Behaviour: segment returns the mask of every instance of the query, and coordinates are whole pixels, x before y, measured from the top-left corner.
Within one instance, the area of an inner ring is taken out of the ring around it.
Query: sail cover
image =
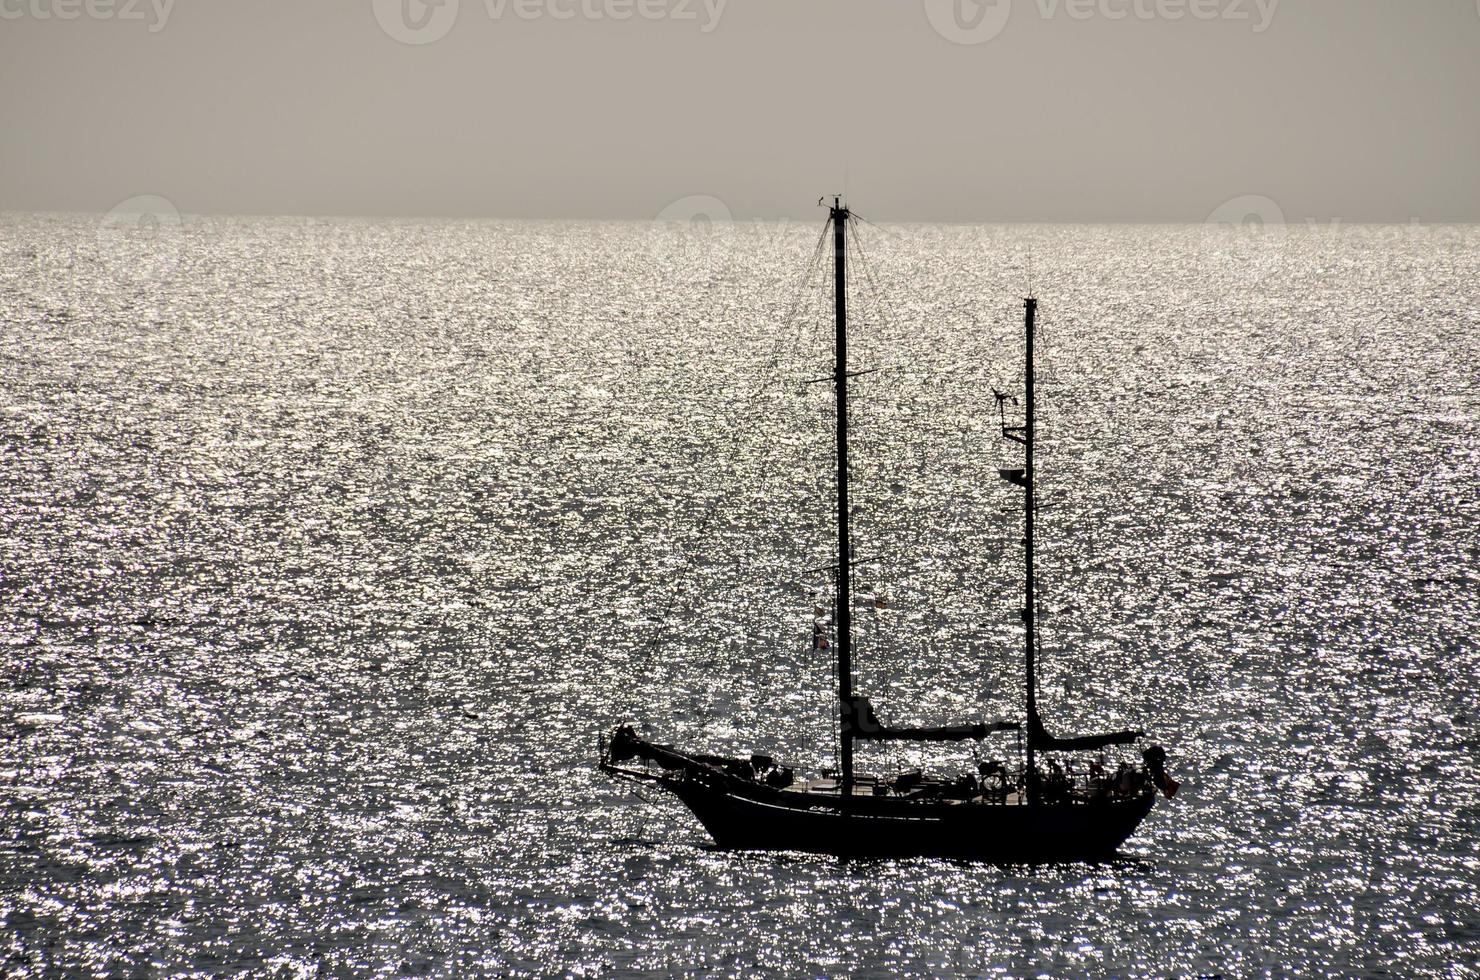
[[[986,722],[932,727],[894,727],[883,725],[875,715],[870,702],[866,697],[854,697],[853,702],[853,721],[848,725],[854,738],[861,740],[939,742],[948,742],[983,739],[993,732],[1020,729],[1019,722],[995,720]]]
[[[1093,750],[1112,745],[1130,744],[1145,735],[1142,731],[1127,730],[1095,735],[1066,738],[1058,738],[1047,732],[1035,708],[1030,712],[1028,722],[1028,736],[1030,746],[1036,750],[1058,750],[1062,751],[1085,750]]]

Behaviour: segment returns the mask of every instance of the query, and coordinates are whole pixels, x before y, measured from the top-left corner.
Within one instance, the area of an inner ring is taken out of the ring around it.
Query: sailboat
[[[600,769],[616,777],[656,784],[686,804],[721,849],[798,851],[861,856],[934,856],[1012,863],[1094,860],[1112,856],[1148,814],[1159,791],[1170,798],[1178,786],[1166,770],[1166,750],[1150,744],[1137,760],[1108,772],[1101,753],[1078,772],[1059,761],[1064,752],[1096,752],[1141,742],[1144,733],[1130,730],[1062,738],[1048,732],[1039,713],[1036,675],[1038,640],[1035,565],[1035,297],[1024,299],[1025,363],[1022,425],[1009,425],[1004,403],[1012,396],[996,394],[1003,437],[1022,446],[1023,466],[998,470],[1002,478],[1023,492],[1025,705],[1022,720],[996,720],[936,727],[906,727],[881,724],[868,698],[853,689],[849,480],[848,382],[847,240],[850,209],[836,196],[828,210],[833,240],[835,345],[832,381],[836,400],[836,590],[834,616],[839,734],[838,767],[812,779],[798,779],[793,770],[762,754],[733,758],[686,751],[644,739],[632,724],[622,724],[600,746]],[[1020,766],[992,760],[958,776],[929,775],[915,769],[884,778],[855,772],[854,749],[858,742],[979,743],[1003,732],[1014,732],[1022,749]]]

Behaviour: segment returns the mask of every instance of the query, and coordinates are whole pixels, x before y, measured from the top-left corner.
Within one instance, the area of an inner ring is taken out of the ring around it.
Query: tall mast
[[[849,217],[848,210],[836,196],[830,214],[834,232],[835,300],[835,380],[836,408],[838,561],[836,583],[836,638],[840,719],[840,739],[841,799],[850,799],[853,786],[853,701],[851,664],[850,545],[849,533],[847,411],[846,225]]]
[[[1037,804],[1039,795],[1033,743],[1037,725],[1035,661],[1036,652],[1034,536],[1034,474],[1035,406],[1034,332],[1036,308],[1036,299],[1031,296],[1025,299],[1025,470],[1024,474],[1025,526],[1025,602],[1023,612],[1026,652],[1025,660],[1026,722],[1028,733],[1026,756],[1026,783],[1029,804]]]

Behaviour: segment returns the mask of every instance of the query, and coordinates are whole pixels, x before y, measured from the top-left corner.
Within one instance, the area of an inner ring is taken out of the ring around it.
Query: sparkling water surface
[[[1167,746],[1183,791],[1159,804],[1113,863],[1036,868],[719,853],[678,803],[607,779],[594,768],[597,735],[630,718],[654,738],[726,754],[765,750],[806,768],[833,761],[832,661],[809,645],[818,567],[829,561],[829,399],[830,303],[819,222],[725,226],[206,218],[135,228],[83,215],[0,215],[0,811],[0,971],[9,976],[504,975],[1475,976],[1480,934],[1476,680],[1480,582],[1480,230],[1468,227],[860,226],[852,347],[854,413],[860,593],[887,597],[885,609],[859,608],[858,684],[888,719],[923,725],[1013,713],[1020,701],[1018,528],[991,389],[1021,386],[1019,326],[1030,261],[1043,331],[1043,698],[1053,729],[1141,726]],[[970,765],[969,748],[861,753],[864,770]]]

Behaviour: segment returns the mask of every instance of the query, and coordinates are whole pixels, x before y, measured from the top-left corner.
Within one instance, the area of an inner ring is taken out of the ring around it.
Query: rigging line
[[[793,337],[791,349],[795,350],[800,341],[800,326],[806,318],[797,317],[806,292],[805,287],[808,282],[815,280],[817,270],[825,253],[828,231],[828,227],[825,223],[815,244],[807,265],[799,276],[793,291],[794,297],[791,308],[783,319],[783,325],[797,324],[799,328]],[[779,351],[785,341],[785,332],[783,328],[777,335],[777,357],[772,366],[779,364]]]
[[[853,230],[855,247],[859,258],[860,267],[863,273],[866,285],[874,293],[876,306],[880,309],[880,317],[896,327],[900,321],[897,312],[887,300],[887,294],[882,290],[874,273],[876,266],[869,256],[864,246],[862,237],[855,226]]]
[[[881,321],[890,321],[889,313],[882,299],[882,293],[873,274],[872,264],[869,260],[860,235],[856,227],[850,228],[857,264],[864,287],[861,291],[861,299],[867,297],[865,302],[870,304]]]
[[[680,541],[676,540],[673,551],[678,567],[671,570],[664,583],[669,594],[660,620],[647,646],[653,652],[672,635],[674,608],[679,602],[675,587],[680,575],[690,570],[693,557]],[[739,425],[728,419],[726,428],[732,433],[731,445],[735,447],[752,426],[759,426],[756,413],[747,411],[773,387],[779,384],[775,370],[770,377],[764,379],[730,414],[741,418]],[[819,235],[807,265],[799,275],[793,290],[794,300],[782,323],[795,319],[800,323],[806,320],[797,316],[805,295],[806,282],[814,277],[825,251],[828,230],[826,225]],[[725,497],[717,494],[709,502],[696,530],[696,536],[702,538],[707,532]],[[770,360],[772,367],[779,365],[782,352],[786,345],[786,329],[777,332]],[[801,342],[799,329],[791,342],[792,351]],[[691,598],[683,603],[684,612],[691,611],[695,600]],[[744,421],[745,417],[751,419],[748,426]]]
[[[868,307],[880,324],[897,329],[902,321],[894,304],[888,300],[888,294],[881,288],[876,270],[877,266],[871,259],[861,233],[854,227],[853,238],[860,274],[857,278],[863,282],[862,295],[867,297]],[[877,398],[864,399],[873,417],[882,413],[883,402]],[[891,565],[892,575],[887,576],[891,584],[898,586],[901,568]],[[876,502],[883,500],[882,495],[867,493],[864,500]],[[917,543],[923,538],[917,526],[911,539]],[[893,404],[896,411],[899,407],[899,401],[897,395]],[[912,551],[915,549],[891,549],[898,551]],[[871,222],[867,222],[874,227],[880,227]]]
[[[782,323],[789,325],[795,323],[799,328],[807,320],[798,316],[801,304],[807,295],[806,287],[808,283],[817,281],[817,273],[825,255],[830,223],[825,223],[817,239],[808,262],[798,278],[794,290],[794,298],[791,309]],[[780,333],[778,340],[779,345],[785,335]],[[802,332],[798,329],[797,336]],[[794,344],[797,338],[793,337]]]
[[[771,389],[783,383],[784,379],[778,377],[774,371],[787,347],[787,327],[794,322],[801,322],[805,319],[797,315],[806,296],[805,285],[814,275],[823,254],[826,236],[825,229],[818,239],[806,264],[799,274],[791,291],[793,296],[790,307],[780,320],[782,328],[776,331],[774,344],[764,363],[773,368],[771,375],[763,375],[762,380],[748,396],[740,401],[732,414],[743,414],[752,403]]]
[[[819,264],[826,235],[821,235],[806,267],[801,273],[793,290],[794,299],[789,310],[781,319],[784,325],[797,319],[797,313],[804,299],[804,286]],[[773,371],[769,376],[763,376],[761,381],[751,393],[735,405],[730,414],[745,419],[753,419],[754,415],[749,410],[754,402],[774,388],[780,386],[784,380]],[[779,364],[786,345],[786,330],[776,331],[776,339],[767,363],[773,367]]]
[[[854,241],[860,275],[864,285],[860,295],[876,326],[875,342],[879,335],[888,336],[891,332],[897,333],[902,322],[896,311],[887,300],[874,272],[874,265],[870,260],[859,233],[854,228]],[[877,425],[877,420],[884,412],[882,401],[872,395],[865,399],[865,407]],[[871,386],[871,391],[877,393],[884,389],[879,386]],[[893,404],[896,411],[899,406],[897,393]]]
[[[854,217],[876,229],[882,234],[889,237],[896,238],[903,237],[896,233],[883,226],[876,223],[862,215],[852,212]]]
[[[855,260],[859,275],[854,277],[856,281],[862,280],[864,288],[859,290],[857,302],[862,314],[862,323],[877,326],[889,324],[888,311],[880,298],[883,292],[878,288],[856,227],[850,229],[854,246]],[[878,386],[871,386],[870,393],[863,396],[864,417],[872,420],[879,414],[877,410],[880,402],[877,396]],[[869,337],[860,338],[866,342],[860,345],[864,350],[869,350]],[[872,368],[871,371],[881,371],[885,368]]]
[[[665,612],[665,618],[653,639],[653,647],[661,642],[674,627],[672,616],[673,610],[678,603],[677,595],[670,595]],[[706,532],[717,512],[721,498],[711,499],[700,525],[700,535]],[[814,249],[813,256],[802,276],[814,275],[822,254],[821,246],[826,240],[826,228],[819,238],[819,247]],[[681,566],[691,564],[691,556],[680,539],[675,548],[675,555]],[[794,317],[806,297],[806,290],[799,288],[788,317]],[[796,321],[799,327],[793,338],[793,349],[801,342],[804,332],[803,328],[810,318],[801,318]],[[773,349],[772,364],[779,363],[781,349],[785,347],[784,335],[782,333]],[[747,401],[753,402],[775,385],[762,383]],[[733,428],[737,441],[740,436],[748,433],[750,426],[740,425]],[[669,579],[674,580],[683,572],[684,567],[672,569]],[[695,600],[691,599],[683,603],[684,609],[692,609]],[[880,292],[875,279],[871,285],[876,297]],[[824,283],[818,282],[819,298],[824,291]],[[823,491],[819,482],[816,487],[819,494]],[[857,242],[857,233],[854,229],[855,245]]]
[[[876,326],[891,326],[890,307],[880,286],[861,234],[856,227],[851,230],[859,274],[854,279],[864,284],[859,291],[859,303],[868,321]],[[886,457],[889,449],[897,450],[897,445],[886,434],[879,436],[876,431],[888,413],[886,409],[887,395],[894,391],[893,409],[899,410],[898,383],[868,385],[868,394],[862,401],[865,443],[875,446],[881,456]],[[866,510],[881,512],[894,510],[879,485],[866,479],[859,479],[860,503]],[[898,561],[893,561],[873,575],[872,591],[876,594],[898,594],[901,572]],[[877,545],[893,552],[918,553],[918,549],[896,547],[900,539],[898,529],[890,530],[875,523],[871,524]],[[869,637],[875,647],[883,643],[881,625],[876,612],[872,622],[874,627]],[[886,695],[896,693],[892,683],[886,680]],[[881,478],[889,470],[885,464],[876,467]],[[922,536],[917,530],[909,540],[918,541]]]

